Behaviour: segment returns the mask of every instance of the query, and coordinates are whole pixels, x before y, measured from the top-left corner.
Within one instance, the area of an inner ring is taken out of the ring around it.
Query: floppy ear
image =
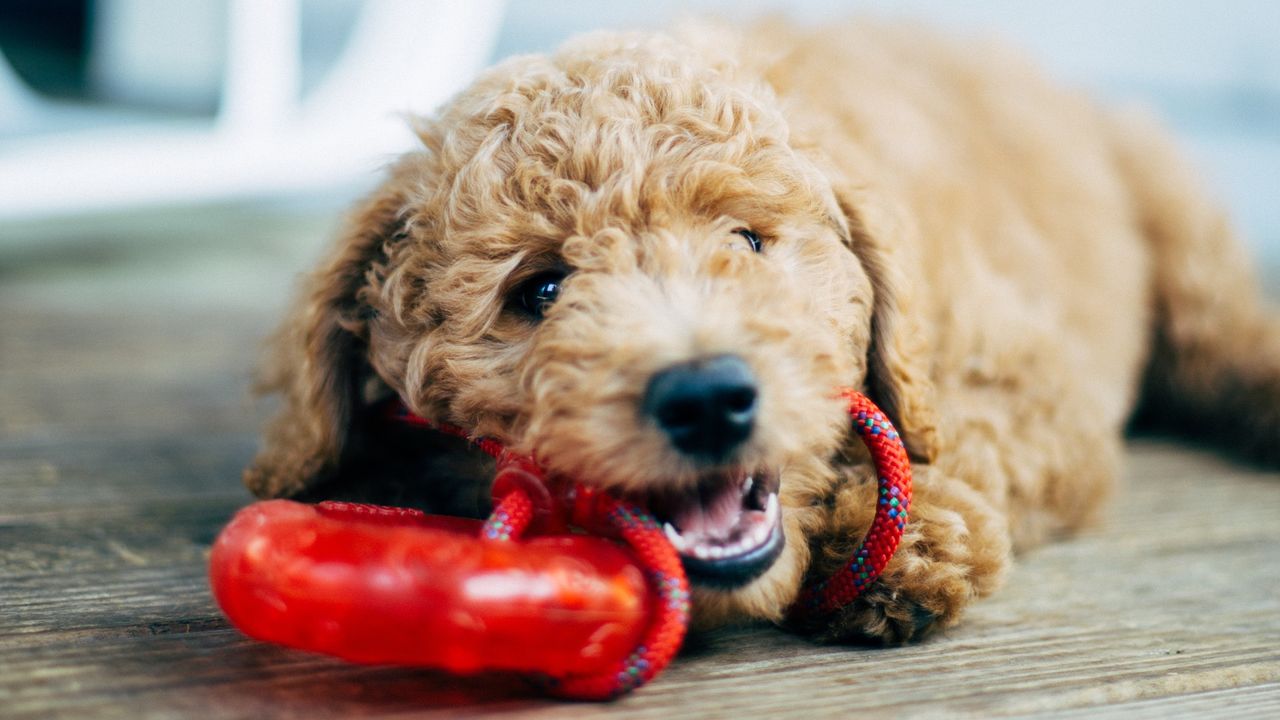
[[[908,274],[914,262],[904,255],[907,245],[899,240],[904,228],[891,214],[869,200],[855,207],[850,192],[837,190],[837,201],[848,225],[848,243],[870,278],[874,292],[870,342],[867,361],[866,393],[886,412],[900,433],[910,457],[917,462],[933,462],[938,452],[937,420],[933,386],[929,376],[930,348],[920,325],[921,320],[913,293],[913,278]]]
[[[358,430],[353,424],[368,366],[365,358],[368,311],[358,298],[374,261],[383,255],[384,245],[394,237],[404,203],[401,194],[382,190],[354,213],[332,259],[306,278],[299,301],[277,333],[257,388],[262,393],[279,393],[283,405],[266,429],[263,447],[243,475],[244,483],[258,497],[294,496],[333,473]]]

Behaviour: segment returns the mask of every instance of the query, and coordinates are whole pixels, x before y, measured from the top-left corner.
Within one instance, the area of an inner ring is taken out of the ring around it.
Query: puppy
[[[834,391],[860,387],[891,415],[915,464],[915,501],[902,544],[878,584],[827,624],[805,630],[825,639],[901,642],[956,622],[966,604],[998,587],[1015,552],[1093,520],[1117,475],[1124,426],[1141,394],[1156,415],[1216,427],[1234,446],[1270,463],[1280,458],[1280,321],[1261,306],[1246,259],[1223,217],[1159,129],[1141,119],[1114,114],[1049,83],[1011,52],[951,42],[916,28],[862,22],[812,31],[772,23],[740,30],[694,25],[672,34],[597,34],[569,43],[553,55],[513,57],[415,126],[422,145],[393,164],[383,185],[357,210],[333,254],[309,279],[277,339],[264,384],[283,404],[244,480],[260,497],[340,497],[412,504],[443,512],[483,513],[491,466],[458,441],[387,426],[370,407],[393,395],[421,416],[455,424],[541,458],[549,469],[642,502],[671,527],[696,586],[695,617],[702,626],[744,619],[781,620],[806,576],[833,572],[865,532],[873,515],[874,471]]]

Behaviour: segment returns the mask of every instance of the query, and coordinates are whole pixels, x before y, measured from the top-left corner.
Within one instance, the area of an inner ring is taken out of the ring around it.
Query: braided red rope
[[[566,698],[593,700],[615,698],[651,680],[671,662],[684,640],[690,613],[690,590],[681,559],[655,519],[642,508],[615,499],[588,486],[548,477],[533,459],[513,454],[492,438],[475,439],[458,427],[432,422],[414,414],[398,402],[390,406],[390,412],[397,420],[468,439],[497,460],[498,466],[493,488],[494,510],[481,528],[482,538],[502,542],[518,540],[531,530],[560,533],[570,526],[617,537],[631,548],[658,598],[657,613],[636,649],[616,666],[600,674],[548,679],[549,691]],[[896,548],[907,519],[911,493],[910,465],[900,437],[887,418],[868,398],[853,390],[842,390],[854,426],[872,454],[879,480],[877,512],[869,531],[845,568],[823,581],[807,584],[791,611],[791,617],[818,620],[850,604],[880,575]]]
[[[806,584],[790,611],[792,619],[810,622],[824,618],[849,605],[880,576],[896,549],[907,521],[912,491],[910,462],[900,436],[889,420],[868,398],[853,390],[843,390],[841,396],[849,402],[848,408],[855,429],[870,452],[877,471],[878,487],[876,512],[871,527],[847,565],[827,579]]]

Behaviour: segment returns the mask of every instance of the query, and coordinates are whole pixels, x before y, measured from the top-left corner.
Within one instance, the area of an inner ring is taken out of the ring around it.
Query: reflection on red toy
[[[649,615],[649,600],[642,572],[615,542],[588,536],[543,537],[523,542],[478,542],[481,523],[370,506],[333,503],[312,506],[285,500],[261,502],[242,510],[219,536],[211,557],[214,594],[224,611],[247,635],[288,646],[331,654],[351,661],[426,666],[461,672],[497,669],[547,673],[553,676],[587,673],[621,660],[637,645]]]

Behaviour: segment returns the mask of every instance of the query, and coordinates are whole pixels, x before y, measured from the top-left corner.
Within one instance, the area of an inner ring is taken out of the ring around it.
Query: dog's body
[[[893,417],[915,462],[916,497],[902,546],[875,587],[818,635],[902,640],[954,622],[966,603],[998,585],[1013,551],[1086,524],[1116,478],[1123,427],[1140,395],[1169,415],[1202,419],[1235,434],[1237,445],[1272,463],[1280,450],[1280,321],[1261,307],[1242,250],[1159,131],[1053,87],[1009,53],[957,45],[910,28],[859,23],[813,33],[769,24],[741,32],[698,27],[676,36],[602,35],[571,44],[553,56],[516,58],[491,71],[419,129],[425,148],[402,159],[355,219],[334,258],[313,276],[298,311],[286,321],[268,383],[286,402],[246,480],[259,495],[360,495],[476,512],[487,468],[455,445],[381,427],[366,408],[394,392],[415,411],[536,452],[552,469],[645,500],[672,525],[680,547],[710,567],[694,607],[703,624],[738,618],[780,619],[807,572],[829,573],[862,535],[872,515],[873,470],[841,414],[835,388],[860,386]],[[777,493],[786,546],[756,545]]]

